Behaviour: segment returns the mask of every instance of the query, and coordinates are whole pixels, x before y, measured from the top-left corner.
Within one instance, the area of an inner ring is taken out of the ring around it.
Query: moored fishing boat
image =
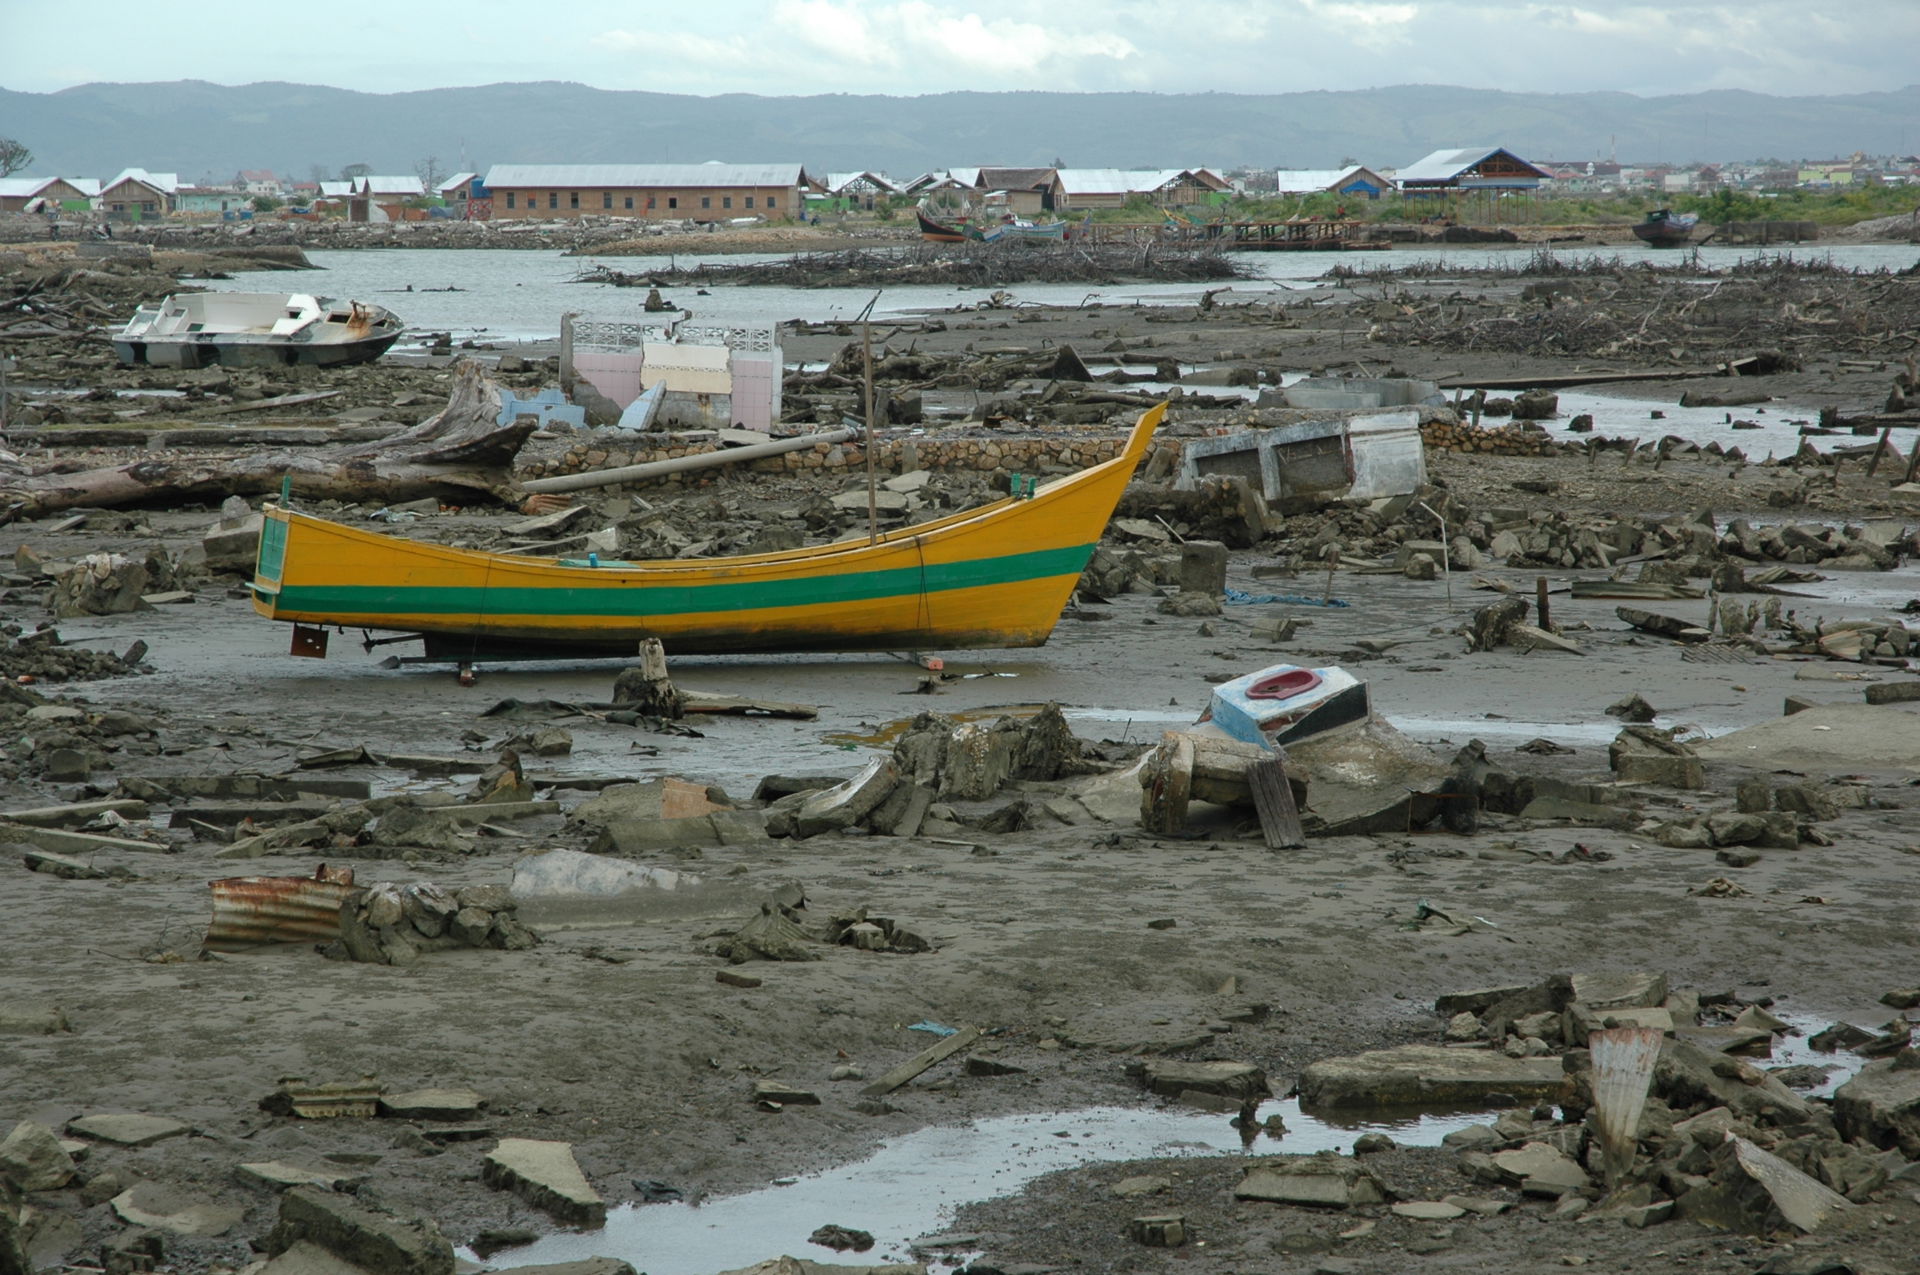
[[[940,222],[930,215],[924,205],[916,206],[916,217],[923,240],[930,242],[949,243],[961,243],[967,241],[968,235],[964,221],[958,224],[948,224]]]
[[[1693,213],[1677,213],[1664,208],[1650,212],[1646,220],[1634,226],[1631,231],[1639,239],[1654,247],[1676,247],[1685,244],[1692,237],[1698,222],[1698,215]]]
[[[210,292],[170,295],[157,304],[138,307],[132,317],[111,335],[115,351],[122,364],[197,368],[216,363],[227,366],[344,365],[369,362],[380,357],[401,336],[403,323],[385,307],[306,294]]]
[[[670,654],[853,651],[1033,646],[1045,643],[1165,411],[1164,404],[1143,414],[1118,456],[978,509],[878,535],[788,551],[738,557],[637,562],[534,558],[446,547],[352,527],[281,507],[266,508],[252,590],[256,612],[296,624],[295,652],[323,655],[326,625],[420,635],[426,658],[466,663],[479,659],[631,655],[641,639],[661,638]]]

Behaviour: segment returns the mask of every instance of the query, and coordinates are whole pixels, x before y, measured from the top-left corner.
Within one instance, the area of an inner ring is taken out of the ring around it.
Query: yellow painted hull
[[[253,589],[254,608],[272,620],[426,634],[429,655],[450,659],[484,655],[630,654],[641,639],[660,638],[671,653],[840,651],[1033,646],[1046,641],[1166,408],[1145,412],[1120,456],[1018,497],[878,537],[764,555],[598,565],[455,549],[367,531],[284,509],[267,509]]]

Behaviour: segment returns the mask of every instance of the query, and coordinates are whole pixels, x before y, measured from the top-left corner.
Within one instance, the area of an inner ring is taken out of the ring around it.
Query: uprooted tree
[[[10,137],[0,137],[0,179],[29,167],[35,161],[32,152],[26,145]]]
[[[449,402],[443,410],[413,428],[380,440],[309,449],[282,449],[181,459],[156,451],[123,465],[79,472],[20,477],[0,483],[0,505],[5,518],[36,517],[72,508],[175,504],[273,492],[288,477],[295,493],[306,498],[388,503],[431,496],[511,500],[510,463],[537,424],[530,416],[500,425],[500,389],[472,359],[455,366]]]

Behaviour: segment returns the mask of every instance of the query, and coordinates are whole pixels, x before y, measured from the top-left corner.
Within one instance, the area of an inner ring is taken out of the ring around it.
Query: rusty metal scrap
[[[212,919],[203,945],[209,951],[235,951],[258,945],[280,943],[322,942],[339,937],[340,905],[354,889],[352,868],[331,868],[322,863],[312,877],[233,877],[209,882],[213,900]]]

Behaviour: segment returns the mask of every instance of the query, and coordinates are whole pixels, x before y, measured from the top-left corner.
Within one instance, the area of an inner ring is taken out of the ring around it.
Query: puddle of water
[[[1678,407],[1680,388],[1690,383],[1676,383],[1672,399],[1651,400],[1611,397],[1575,389],[1558,391],[1559,416],[1539,423],[1556,439],[1578,441],[1584,436],[1567,433],[1568,423],[1579,414],[1592,415],[1596,437],[1637,439],[1649,448],[1670,434],[1702,446],[1716,441],[1725,449],[1739,447],[1750,461],[1762,461],[1771,455],[1782,460],[1798,451],[1803,441],[1797,422],[1815,422],[1818,409],[1777,402],[1737,407]],[[1873,438],[1844,433],[1808,436],[1803,440],[1821,451],[1872,444]],[[1760,426],[1756,429],[1734,429],[1728,418]],[[1599,466],[1619,463],[1617,457],[1601,456]],[[1489,391],[1504,396],[1511,391]],[[1657,411],[1663,415],[1657,420],[1651,414]],[[1491,424],[1507,423],[1496,419]]]
[[[1836,1089],[1854,1077],[1869,1060],[1859,1054],[1844,1050],[1824,1052],[1813,1049],[1810,1038],[1836,1021],[1783,1013],[1777,1016],[1789,1023],[1789,1031],[1774,1036],[1771,1052],[1764,1065],[1767,1069],[1798,1065],[1812,1065],[1829,1069],[1826,1079],[1816,1088],[1795,1091],[1807,1097],[1830,1098]],[[1878,1031],[1877,1025],[1867,1030]]]
[[[553,1235],[490,1259],[499,1268],[563,1262],[599,1255],[619,1257],[651,1275],[705,1275],[787,1253],[824,1263],[859,1264],[912,1260],[910,1241],[948,1229],[954,1210],[964,1204],[1010,1194],[1040,1175],[1094,1163],[1165,1157],[1295,1154],[1347,1149],[1362,1133],[1382,1131],[1404,1145],[1436,1145],[1447,1132],[1487,1119],[1487,1113],[1411,1114],[1396,1120],[1337,1124],[1306,1116],[1292,1100],[1262,1105],[1262,1118],[1278,1110],[1288,1129],[1279,1140],[1262,1135],[1247,1152],[1228,1117],[1171,1109],[1101,1107],[1071,1112],[991,1118],[958,1127],[926,1129],[891,1141],[868,1160],[740,1195],[687,1204],[626,1205],[614,1210],[602,1231]],[[867,1230],[877,1239],[869,1252],[837,1254],[809,1243],[811,1231],[827,1222]]]

